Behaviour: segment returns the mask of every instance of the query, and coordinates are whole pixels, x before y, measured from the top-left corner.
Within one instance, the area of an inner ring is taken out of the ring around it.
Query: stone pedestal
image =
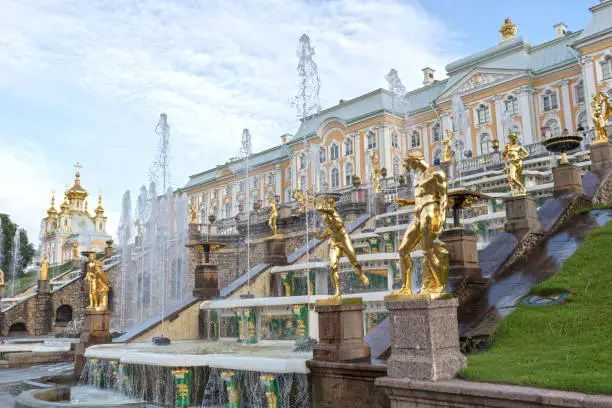
[[[552,168],[554,183],[554,195],[560,195],[571,192],[580,194],[584,194],[582,183],[581,171],[577,166],[569,164],[563,164],[556,167]]]
[[[195,285],[192,296],[200,298],[203,300],[208,300],[213,299],[219,296],[218,281],[218,269],[217,265],[212,264],[207,264],[195,265]]]
[[[0,299],[2,299],[6,297],[6,284],[0,284]]]
[[[446,244],[446,248],[449,253],[449,282],[453,288],[457,288],[460,283],[465,281],[470,284],[484,284],[485,280],[482,276],[482,271],[478,262],[477,241],[477,237],[475,233],[469,229],[459,228],[452,229],[443,231],[439,239]]]
[[[385,196],[384,193],[377,193],[376,196],[376,214],[382,214],[386,212]]]
[[[363,317],[364,306],[361,298],[352,298],[350,299],[341,299],[337,302],[317,301],[315,305],[315,311],[318,315],[319,323],[319,343],[314,347],[313,356],[314,360],[336,362],[344,362],[366,360],[370,360],[370,348],[364,340]]]
[[[506,231],[515,234],[519,239],[528,233],[541,233],[542,230],[541,225],[537,217],[537,211],[535,201],[532,197],[524,195],[519,196],[514,196],[505,198],[506,218]]]
[[[198,224],[190,224],[192,223],[188,224],[188,235],[190,240],[198,240],[200,239],[200,235],[199,226]]]
[[[591,169],[592,171],[603,175],[612,168],[612,143],[608,142],[609,143],[593,143],[590,145],[591,155]]]
[[[387,362],[388,367],[387,372],[388,377],[435,381],[453,378],[459,371],[467,366],[467,359],[460,353],[457,314],[458,301],[454,298],[448,299],[425,299],[386,301],[385,304],[390,314],[389,318],[391,326],[391,355]]]
[[[39,278],[37,286],[37,292],[40,294],[49,294],[50,292],[50,285],[49,280],[40,280]]]
[[[287,265],[286,246],[286,239],[282,236],[275,236],[269,237],[264,240],[265,244],[264,255],[264,262],[270,265]]]
[[[80,378],[81,373],[85,364],[85,359],[84,354],[87,347],[98,344],[103,344],[112,342],[112,338],[110,334],[110,312],[106,311],[86,310],[83,331],[80,337],[80,342],[76,345],[75,356],[75,365],[74,372],[76,378]]]

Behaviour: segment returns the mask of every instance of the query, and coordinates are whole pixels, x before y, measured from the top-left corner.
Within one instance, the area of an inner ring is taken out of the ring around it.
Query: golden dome
[[[100,215],[100,216],[104,214],[104,209],[102,206],[102,196],[100,191],[98,198],[98,205],[96,209],[95,210],[96,215]]]
[[[68,190],[67,194],[69,201],[76,200],[82,201],[88,196],[88,192],[81,186],[80,181],[80,173],[79,171],[81,167],[79,163],[75,164],[76,171],[74,185]]]
[[[49,216],[56,215],[57,213],[57,211],[54,206],[54,192],[52,192],[51,205],[47,212],[47,213]]]
[[[64,195],[64,200],[60,207],[63,213],[69,209],[68,194],[68,190],[65,190]]]

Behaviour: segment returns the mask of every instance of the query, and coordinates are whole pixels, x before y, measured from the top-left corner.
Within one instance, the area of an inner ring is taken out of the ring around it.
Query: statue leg
[[[411,285],[411,274],[413,265],[410,258],[410,254],[414,248],[415,248],[421,237],[419,226],[419,220],[415,217],[409,226],[404,235],[398,250],[399,254],[401,276],[403,284],[400,290],[394,292],[391,294],[412,294]]]
[[[330,273],[332,282],[334,289],[334,298],[337,298],[341,296],[340,287],[340,281],[338,271],[338,266],[340,255],[340,249],[338,245],[332,240],[330,247],[329,259],[330,265]]]
[[[438,232],[437,229],[437,208],[433,205],[429,205],[422,209],[421,216],[421,224],[423,228],[422,245],[424,258],[423,263],[423,283],[421,293],[441,293],[444,289],[444,283],[443,276],[445,272],[443,264],[448,254],[443,243],[437,239]]]
[[[516,165],[516,181],[518,186],[520,186],[521,191],[523,194],[526,193],[526,189],[522,183],[522,179],[521,181],[522,175],[523,163],[521,162]]]
[[[347,257],[349,261],[354,268],[356,272],[360,277],[364,286],[369,286],[369,279],[363,272],[361,266],[357,260],[354,248],[351,242],[350,238],[347,233],[344,237],[343,248],[342,248],[344,253]]]

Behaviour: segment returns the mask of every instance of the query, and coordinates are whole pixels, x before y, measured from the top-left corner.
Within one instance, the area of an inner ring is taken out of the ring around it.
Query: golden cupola
[[[54,202],[55,198],[54,196],[54,192],[52,192],[51,205],[49,209],[48,208],[47,213],[50,218],[57,217],[57,211],[54,206]]]
[[[81,166],[78,162],[75,166],[76,169],[74,185],[67,191],[67,197],[71,203],[77,203],[81,204],[85,199],[88,195],[88,192],[81,186],[80,181],[80,170]]]
[[[103,216],[104,214],[104,209],[102,205],[102,196],[101,192],[99,192],[98,199],[98,204],[95,210],[94,210],[96,215],[99,216]]]
[[[67,189],[66,189],[64,193],[64,200],[62,204],[60,206],[62,213],[64,213],[68,211],[70,206],[68,199],[68,193]],[[67,186],[65,187],[67,188]]]

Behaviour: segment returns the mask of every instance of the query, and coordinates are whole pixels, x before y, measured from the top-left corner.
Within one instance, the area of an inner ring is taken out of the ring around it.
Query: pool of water
[[[76,386],[71,388],[71,394],[70,401],[60,401],[62,402],[80,406],[94,405],[98,405],[102,402],[109,405],[113,405],[133,403],[144,402],[142,401],[136,400],[119,393],[88,386]]]

